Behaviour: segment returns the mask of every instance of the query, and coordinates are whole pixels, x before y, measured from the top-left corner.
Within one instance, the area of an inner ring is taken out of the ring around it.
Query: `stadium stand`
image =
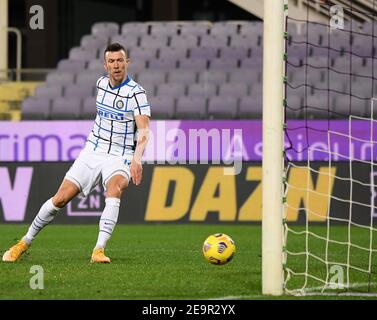
[[[208,21],[178,21],[176,22],[129,22],[122,25],[112,22],[99,22],[92,25],[91,34],[82,36],[79,47],[71,48],[68,58],[58,62],[57,69],[48,74],[46,83],[37,88],[34,97],[25,100],[22,106],[24,119],[68,119],[87,119],[95,113],[95,103],[90,108],[90,103],[94,102],[94,86],[97,79],[104,73],[102,55],[107,43],[118,41],[125,45],[129,50],[131,61],[129,74],[146,89],[150,102],[153,106],[153,117],[162,118],[236,118],[258,114],[258,112],[245,112],[245,101],[249,101],[248,97],[251,92],[251,84],[258,83],[261,89],[262,54],[261,41],[263,28],[261,22],[237,21],[218,22],[212,23]],[[36,107],[37,101],[42,101],[41,106]],[[238,112],[242,100],[242,112]],[[259,104],[259,114],[261,114],[261,104]],[[227,102],[233,105],[227,107]]]

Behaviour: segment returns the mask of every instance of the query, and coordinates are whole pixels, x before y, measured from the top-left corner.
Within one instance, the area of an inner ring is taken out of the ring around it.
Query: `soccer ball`
[[[235,244],[233,240],[227,235],[222,233],[215,233],[217,234],[210,235],[204,242],[202,250],[204,256],[207,261],[213,264],[222,265],[227,263],[232,260],[233,257],[236,250]]]

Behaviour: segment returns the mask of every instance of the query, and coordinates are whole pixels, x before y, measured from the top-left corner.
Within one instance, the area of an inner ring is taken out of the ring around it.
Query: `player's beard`
[[[121,72],[116,73],[114,70],[112,73],[112,77],[113,81],[117,83],[121,83],[125,77],[125,70],[117,70]]]

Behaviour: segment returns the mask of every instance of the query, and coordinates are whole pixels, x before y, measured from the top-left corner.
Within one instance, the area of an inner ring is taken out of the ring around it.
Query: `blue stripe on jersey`
[[[113,87],[115,88],[110,88],[113,90],[123,87],[124,85],[128,85],[126,84],[132,80],[127,74],[127,79],[122,83],[120,85]]]
[[[126,103],[125,109],[126,113],[128,110],[127,110],[129,98],[128,100],[127,98]]]
[[[103,96],[102,99],[101,103],[103,103],[105,96],[107,92],[107,90],[109,86],[109,81],[106,88],[107,89],[103,91],[105,91]]]
[[[136,89],[134,88],[138,85],[137,84],[133,86],[128,84],[126,85],[132,88],[131,91],[134,89]]]
[[[151,104],[148,104],[144,105],[138,107],[140,108],[149,107],[150,105]]]
[[[99,141],[100,137],[100,131],[101,127],[102,117],[100,117],[100,124],[98,128],[99,128],[98,130],[98,134],[97,134],[98,136],[95,147],[94,148],[94,152],[98,146]]]
[[[119,111],[119,109],[115,108],[112,106],[107,105],[103,103],[96,101],[97,104],[102,106],[105,107],[113,109],[111,110],[115,110]],[[128,104],[128,100],[132,98],[127,98],[126,96],[125,100],[126,98],[126,105]]]
[[[124,144],[123,149],[122,156],[124,155],[126,147],[126,140],[127,134],[130,134],[126,131],[128,131],[128,123],[126,123],[124,137],[124,141],[123,146]],[[134,133],[129,132],[132,134]]]
[[[101,110],[114,115],[120,116],[124,116],[124,113],[122,112],[114,112],[114,109],[110,110],[109,109],[98,104],[97,105],[97,109]],[[116,108],[115,110],[117,110]]]
[[[101,128],[103,131],[112,132],[115,134],[119,134],[121,135],[125,134],[126,136],[127,132],[127,131],[126,129],[126,133],[122,132],[117,132],[106,129],[102,127]],[[95,124],[95,125],[100,126],[96,121]],[[127,133],[129,134],[131,134],[131,133]]]
[[[86,141],[91,143],[95,145],[96,145],[96,143],[88,139]]]
[[[101,106],[109,108],[113,110],[120,110],[118,109],[117,109],[112,106],[102,103],[98,101],[96,101],[96,104],[101,105]]]

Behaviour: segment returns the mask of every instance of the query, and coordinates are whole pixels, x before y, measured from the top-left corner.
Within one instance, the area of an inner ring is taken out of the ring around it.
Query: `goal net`
[[[310,1],[311,5],[316,5],[327,19],[317,20],[312,16],[308,5],[306,16],[300,19],[286,18],[285,48],[284,151],[285,164],[284,168],[283,259],[284,281],[283,289],[285,293],[297,295],[323,294],[334,295],[374,295],[377,291],[377,188],[377,160],[377,112],[377,25],[374,10],[363,10],[353,5],[353,1],[343,1],[342,5],[332,6],[330,1]]]

